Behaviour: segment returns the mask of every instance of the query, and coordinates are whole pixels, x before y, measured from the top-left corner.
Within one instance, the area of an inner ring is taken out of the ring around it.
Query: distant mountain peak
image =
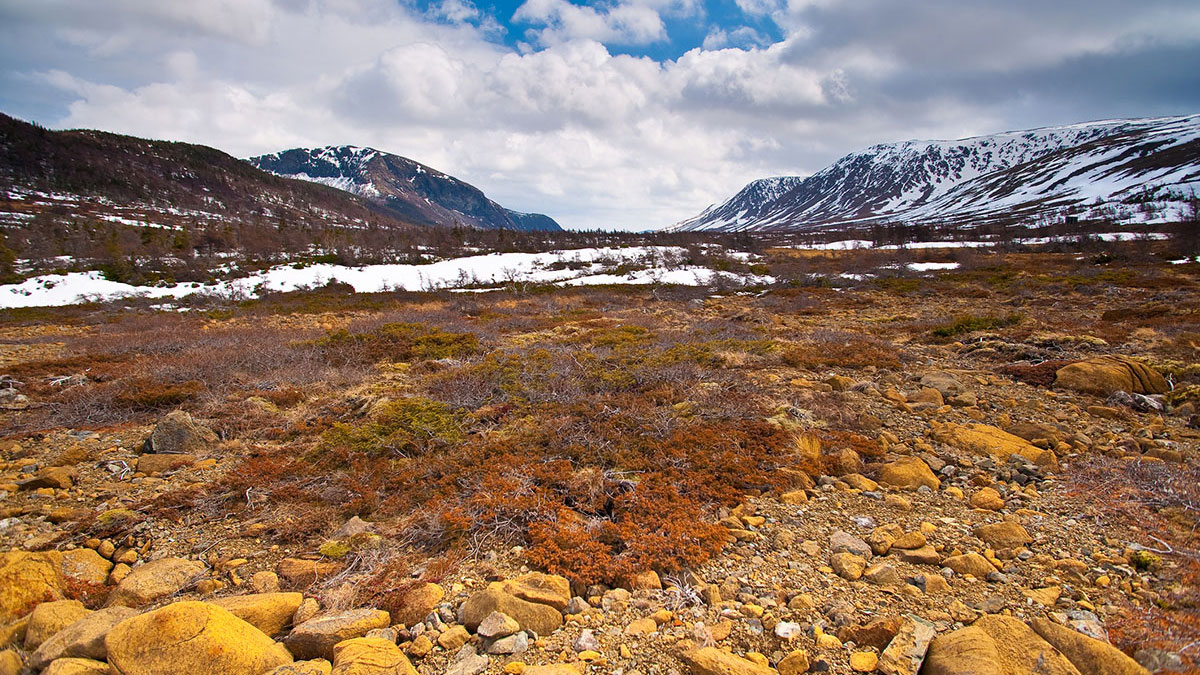
[[[1097,201],[1122,203],[1149,190],[1167,203],[1200,185],[1200,115],[1181,117],[1100,121],[1002,133],[956,140],[908,141],[876,145],[848,155],[807,178],[787,177],[753,181],[728,201],[674,225],[672,229],[725,231],[802,230],[882,222],[950,222],[975,223],[991,220],[1032,220]]]
[[[539,214],[520,214],[501,207],[472,185],[408,158],[367,147],[344,145],[313,148],[298,148],[250,158],[249,162],[261,169],[283,176],[320,183],[375,200],[400,217],[419,224],[438,226],[465,226],[489,229],[540,230],[561,230],[560,226],[550,217]]]

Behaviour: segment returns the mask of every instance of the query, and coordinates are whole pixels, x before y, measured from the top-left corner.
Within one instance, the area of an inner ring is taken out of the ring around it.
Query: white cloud
[[[666,31],[658,8],[644,3],[624,2],[611,7],[599,8],[574,4],[566,0],[526,0],[513,15],[513,20],[544,27],[530,30],[537,42],[543,45],[553,45],[580,39],[592,40],[601,42],[640,45],[660,41],[666,39]]]

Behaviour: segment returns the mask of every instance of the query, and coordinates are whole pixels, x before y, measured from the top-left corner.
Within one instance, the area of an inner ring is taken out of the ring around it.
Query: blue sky
[[[485,4],[454,0],[0,0],[0,111],[55,128],[88,128],[207,144],[241,157],[292,148],[353,143],[406,156],[471,182],[508,208],[549,214],[568,227],[642,229],[670,225],[732,195],[750,180],[773,175],[808,175],[850,152],[878,143],[914,139],[951,138],[1106,118],[1180,115],[1200,112],[1200,7],[1194,0],[763,0],[614,0],[602,3],[538,0]]]

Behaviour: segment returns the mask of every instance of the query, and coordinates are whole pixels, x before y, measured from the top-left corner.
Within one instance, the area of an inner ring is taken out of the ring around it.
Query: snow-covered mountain
[[[675,230],[753,231],[809,230],[848,225],[893,222],[969,224],[997,220],[1033,221],[1072,211],[1143,221],[1175,218],[1200,185],[1200,114],[1184,117],[1104,121],[1013,132],[949,141],[911,141],[879,145],[848,155],[810,177],[771,178],[752,182],[730,200],[674,225]]]
[[[382,204],[398,217],[417,224],[441,226],[459,225],[491,229],[500,228],[518,230],[560,230],[558,223],[543,214],[526,214],[506,209],[486,197],[482,191],[465,182],[407,158],[372,149],[352,146],[330,146],[311,149],[298,148],[247,159],[257,167],[278,175],[320,183],[362,196]]]

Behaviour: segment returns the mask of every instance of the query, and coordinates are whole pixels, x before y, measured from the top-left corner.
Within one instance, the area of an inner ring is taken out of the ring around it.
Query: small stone
[[[809,659],[806,651],[802,650],[794,650],[778,662],[777,669],[780,675],[799,675],[808,671],[810,667]]]
[[[653,619],[647,617],[635,620],[626,626],[624,633],[627,635],[646,635],[654,632],[659,628]]]
[[[456,625],[451,628],[439,636],[437,640],[438,645],[447,651],[455,651],[462,647],[469,640],[470,635],[465,627],[461,625]]]
[[[492,639],[502,638],[517,633],[520,629],[519,624],[513,619],[507,615],[501,612],[491,612],[479,625],[476,632],[483,638]]]
[[[875,671],[878,663],[878,656],[872,652],[856,652],[851,654],[849,661],[852,670],[865,673]]]
[[[830,566],[837,575],[845,579],[853,581],[862,577],[866,567],[866,562],[862,557],[846,551],[832,554],[830,561]]]

